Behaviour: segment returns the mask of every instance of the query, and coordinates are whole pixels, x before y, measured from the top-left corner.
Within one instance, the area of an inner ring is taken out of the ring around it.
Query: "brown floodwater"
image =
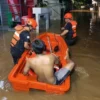
[[[88,13],[74,13],[74,18],[77,20],[78,24],[77,32],[78,36],[78,40],[77,44],[71,47],[70,46],[70,50],[72,57],[73,60],[76,64],[75,72],[71,75],[71,89],[63,95],[47,94],[46,92],[42,91],[32,90],[28,93],[20,92],[15,92],[12,87],[9,83],[7,79],[7,77],[9,73],[13,67],[13,64],[9,49],[9,46],[10,42],[13,32],[4,32],[0,31],[0,81],[4,81],[5,82],[4,89],[0,89],[0,100],[68,100],[100,100],[100,58],[100,21],[97,19],[96,14]],[[60,21],[51,21],[52,25],[49,31],[60,33]]]

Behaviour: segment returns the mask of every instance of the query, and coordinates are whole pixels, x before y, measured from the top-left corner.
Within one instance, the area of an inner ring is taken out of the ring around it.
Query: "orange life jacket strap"
[[[14,45],[11,41],[10,45],[13,47],[14,47]]]
[[[13,37],[14,40],[19,41],[17,39]]]
[[[15,32],[12,39],[11,43],[11,46],[15,47],[14,46],[16,45],[20,38],[19,37],[19,33],[17,33]]]

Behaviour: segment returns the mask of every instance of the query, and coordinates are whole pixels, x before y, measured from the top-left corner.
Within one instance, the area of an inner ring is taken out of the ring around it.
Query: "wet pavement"
[[[77,64],[76,65],[75,71],[71,76],[71,87],[70,91],[63,95],[48,94],[43,91],[32,90],[28,93],[18,92],[14,92],[12,88],[7,80],[7,77],[9,73],[13,67],[13,64],[9,49],[9,46],[10,42],[13,32],[1,32],[0,30],[0,81],[4,81],[5,83],[4,88],[2,89],[0,89],[0,100],[41,100],[67,100],[65,99],[74,100],[100,100],[100,59],[100,21],[97,19],[96,18],[94,14],[88,13],[74,13],[74,17],[78,22],[78,27],[77,31],[78,35],[78,40],[77,44],[71,47],[70,48],[71,53],[73,61]],[[58,33],[60,33],[60,22],[58,21],[53,21],[51,26],[50,31]],[[3,33],[5,34],[2,34]]]

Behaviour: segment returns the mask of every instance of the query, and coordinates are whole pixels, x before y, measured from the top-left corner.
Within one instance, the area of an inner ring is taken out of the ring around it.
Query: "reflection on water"
[[[98,13],[91,13],[90,26],[90,36],[95,30],[100,31],[98,25],[95,24],[99,24],[100,25],[98,22]]]
[[[100,80],[99,75],[100,77],[100,29],[100,24],[97,19],[96,14],[90,13],[73,13],[74,17],[77,21],[78,23],[78,27],[77,31],[79,39],[77,44],[74,46],[69,48],[72,54],[72,58],[75,62],[76,63],[76,67],[75,71],[71,76],[71,87],[70,91],[63,95],[48,94],[42,91],[32,90],[28,93],[18,92],[13,91],[12,87],[11,86],[7,80],[7,76],[11,70],[13,66],[12,59],[10,55],[9,48],[9,44],[13,33],[11,32],[4,32],[4,34],[1,33],[3,32],[0,32],[0,81],[4,81],[4,88],[2,89],[0,89],[0,100],[40,100],[63,100],[69,99],[70,100],[100,100]],[[55,32],[60,33],[60,21],[54,21],[51,23],[53,23],[50,30],[51,31]],[[4,48],[4,43],[3,36],[4,35],[5,40],[6,50]]]

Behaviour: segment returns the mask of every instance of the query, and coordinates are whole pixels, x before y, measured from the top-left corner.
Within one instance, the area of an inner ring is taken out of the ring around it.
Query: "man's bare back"
[[[37,75],[38,77],[38,81],[43,82],[49,83],[53,84],[53,83],[55,79],[54,74],[54,70],[53,72],[54,68],[54,64],[57,62],[54,62],[58,59],[52,54],[47,54],[49,55],[37,55],[36,57],[32,58],[27,58],[27,62],[25,67],[24,70],[24,74],[26,74],[30,68],[34,70],[34,71]]]

